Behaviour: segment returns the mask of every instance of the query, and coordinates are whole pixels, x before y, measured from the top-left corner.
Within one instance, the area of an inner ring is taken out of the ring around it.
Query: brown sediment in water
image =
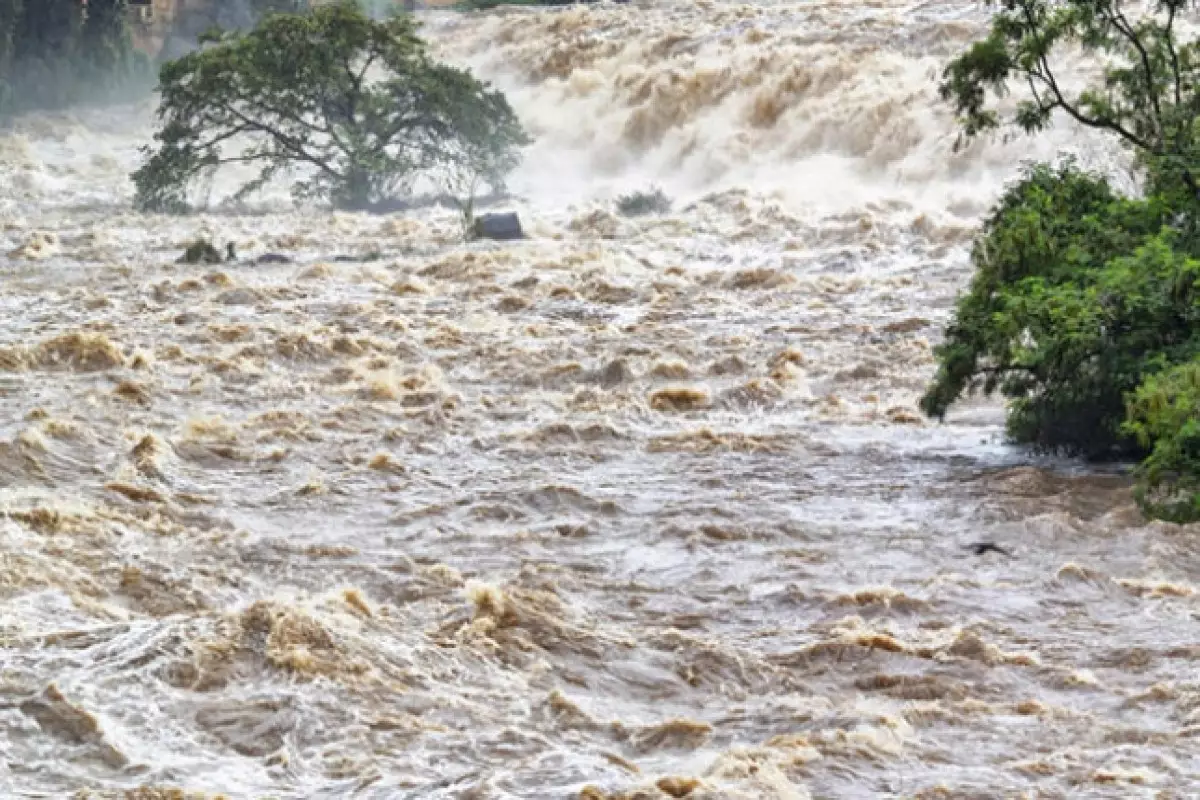
[[[61,796],[86,786],[98,797],[179,797],[177,785],[235,797],[281,794],[582,796],[743,800],[907,794],[932,797],[1161,793],[1187,786],[1197,718],[1196,538],[1191,528],[1144,522],[1121,475],[1071,461],[1031,460],[1002,444],[1002,408],[973,399],[939,425],[919,418],[916,403],[934,367],[932,350],[969,275],[969,245],[979,219],[1021,159],[1081,143],[1077,132],[1054,128],[1038,140],[977,142],[952,154],[954,123],[928,78],[982,30],[984,16],[961,5],[668,3],[426,16],[432,47],[501,85],[537,139],[508,199],[529,235],[522,243],[464,242],[454,211],[427,207],[390,215],[327,213],[268,192],[263,208],[165,217],[120,213],[148,126],[143,112],[94,110],[22,117],[0,133],[0,253],[52,238],[6,265],[0,396],[10,427],[0,439],[0,714],[0,740],[14,793]],[[218,266],[174,264],[182,242],[236,241],[246,261]],[[673,202],[670,212],[625,218],[613,200],[657,180]],[[975,541],[995,541],[1018,557],[973,556]],[[291,264],[256,260],[278,250]]]
[[[710,395],[704,388],[690,387],[672,387],[658,390],[652,393],[649,398],[650,405],[653,409],[663,411],[686,411],[706,407],[710,402]]]

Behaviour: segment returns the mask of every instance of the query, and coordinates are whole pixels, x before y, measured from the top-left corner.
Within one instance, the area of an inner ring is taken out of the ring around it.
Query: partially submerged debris
[[[503,213],[490,213],[474,218],[471,231],[473,238],[479,239],[508,240],[516,240],[524,238],[524,236],[518,215],[514,212],[507,212]]]
[[[671,201],[661,188],[653,187],[648,190],[635,192],[619,197],[616,202],[617,211],[622,215],[628,217],[642,216],[652,214],[664,214],[670,212],[672,205]]]
[[[175,263],[196,264],[218,264],[223,263],[224,259],[219,251],[210,240],[198,239],[188,245],[183,255]],[[228,243],[227,248],[228,252],[232,253],[233,243]]]

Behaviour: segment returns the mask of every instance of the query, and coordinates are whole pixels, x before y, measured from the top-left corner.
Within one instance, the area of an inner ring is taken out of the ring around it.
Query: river
[[[935,86],[942,65],[985,29],[985,12],[966,2],[725,3],[713,0],[425,17],[435,51],[501,86],[537,140],[513,185],[528,240],[464,244],[453,212],[433,209],[379,217],[292,208],[271,194],[255,209],[173,219],[132,213],[129,175],[152,131],[151,106],[29,116],[0,136],[0,422],[0,794],[6,797],[227,798],[1182,798],[1200,795],[1200,540],[1196,529],[1144,521],[1121,471],[1035,457],[1002,441],[1003,408],[995,401],[964,402],[943,425],[922,419],[915,404],[934,369],[932,349],[970,275],[968,248],[981,217],[1024,160],[1067,152],[1120,176],[1121,155],[1064,123],[1040,138],[955,145],[957,129]],[[671,213],[629,219],[614,212],[614,196],[655,184],[675,201]],[[204,266],[174,262],[198,235],[236,244],[242,263]],[[986,540],[1012,553],[974,555],[967,546]],[[264,252],[284,253],[291,263],[253,263]]]

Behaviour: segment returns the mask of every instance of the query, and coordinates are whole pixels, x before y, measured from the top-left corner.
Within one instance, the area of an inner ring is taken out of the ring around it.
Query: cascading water
[[[816,3],[673,2],[426,16],[436,51],[501,85],[537,139],[514,183],[528,241],[463,245],[451,210],[372,216],[289,208],[282,192],[254,211],[169,219],[131,213],[128,175],[150,135],[151,107],[32,116],[0,135],[0,253],[4,277],[0,303],[0,743],[0,796],[167,797],[171,790],[238,797],[1188,797],[1200,787],[1196,532],[1141,519],[1123,478],[1004,447],[997,404],[966,403],[945,426],[924,422],[913,405],[933,370],[931,347],[970,271],[966,256],[976,222],[1023,160],[1069,152],[1120,175],[1121,153],[1065,124],[1037,140],[979,143],[954,152],[955,123],[935,94],[940,65],[984,30],[985,12],[963,3]],[[630,219],[614,213],[613,196],[654,184],[675,199],[670,214]],[[185,266],[174,259],[197,234],[235,243],[245,263]],[[981,539],[1001,542],[1013,558],[963,549]],[[286,254],[292,263],[252,264],[265,251]]]

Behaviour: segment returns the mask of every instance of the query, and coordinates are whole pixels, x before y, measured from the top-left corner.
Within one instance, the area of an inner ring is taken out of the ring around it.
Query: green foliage
[[[641,216],[651,214],[664,214],[669,212],[672,204],[668,196],[659,187],[653,187],[649,190],[635,192],[619,197],[616,202],[617,211],[625,216]]]
[[[0,115],[42,108],[54,108],[76,103],[114,100],[127,91],[149,89],[149,61],[134,51],[127,27],[126,0],[92,0],[86,5],[76,0],[0,0]]]
[[[1122,0],[1000,0],[989,35],[969,48],[946,68],[941,95],[953,103],[968,138],[998,128],[1006,120],[1029,134],[1046,129],[1056,112],[1062,112],[1080,124],[1110,132],[1133,149],[1152,180],[1154,193],[1166,191],[1171,183],[1182,184],[1193,198],[1200,192],[1195,176],[1199,154],[1195,121],[1200,107],[1200,46],[1196,41],[1180,42],[1176,25],[1180,14],[1189,4],[1187,0],[1153,0],[1148,13],[1132,21]],[[1100,82],[1076,93],[1068,91],[1054,70],[1055,55],[1071,46],[1081,46],[1087,53],[1103,58]],[[989,98],[1005,96],[1015,82],[1028,92],[1007,120],[990,104]]]
[[[1067,165],[1031,167],[1005,194],[984,224],[971,255],[976,272],[936,353],[940,369],[921,402],[926,414],[940,418],[964,393],[998,391],[1009,399],[1008,432],[1013,441],[1093,457],[1146,457],[1138,470],[1137,498],[1150,515],[1181,521],[1200,519],[1200,191],[1197,187],[1200,53],[1197,41],[1179,42],[1176,20],[1186,5],[1182,0],[1160,0],[1134,22],[1119,0],[1001,0],[989,35],[949,63],[941,93],[954,104],[968,139],[1011,123],[1029,134],[1044,130],[1059,111],[1082,125],[1108,132],[1132,149],[1144,182],[1143,198],[1119,198],[1104,180]],[[1102,61],[1099,84],[1068,93],[1054,71],[1054,58],[1068,46],[1077,46]],[[1007,119],[990,103],[1017,83],[1028,93]]]
[[[1000,391],[1013,400],[1008,424],[1013,439],[1043,447],[1100,456],[1122,446],[1117,430],[1123,409],[1123,392],[1137,385],[1137,355],[1121,352],[1129,342],[1112,333],[1122,324],[1123,305],[1100,297],[1100,286],[1109,279],[1110,260],[1134,253],[1159,232],[1166,214],[1150,202],[1118,199],[1102,179],[1086,174],[1069,163],[1059,167],[1034,166],[1004,194],[975,244],[971,259],[977,270],[967,294],[961,298],[943,343],[936,349],[940,370],[921,402],[924,413],[940,418],[963,393]],[[1090,329],[1102,319],[1107,327]]]
[[[409,194],[416,179],[470,176],[471,190],[481,181],[497,189],[519,161],[519,150],[528,140],[505,98],[462,70],[436,63],[429,57],[410,17],[401,15],[376,23],[349,0],[320,7],[305,15],[269,15],[249,33],[214,32],[203,49],[163,65],[159,78],[161,128],[156,134],[157,148],[133,177],[137,190],[136,205],[143,210],[180,211],[187,207],[189,189],[227,163],[256,166],[258,174],[240,188],[237,197],[247,196],[281,173],[301,171],[293,187],[296,197],[328,199],[339,208],[361,209]]]
[[[1137,471],[1138,483],[1134,493],[1142,506],[1154,516],[1172,521],[1185,522],[1200,519],[1200,360],[1194,359],[1146,380],[1131,396],[1125,431],[1151,451]]]

